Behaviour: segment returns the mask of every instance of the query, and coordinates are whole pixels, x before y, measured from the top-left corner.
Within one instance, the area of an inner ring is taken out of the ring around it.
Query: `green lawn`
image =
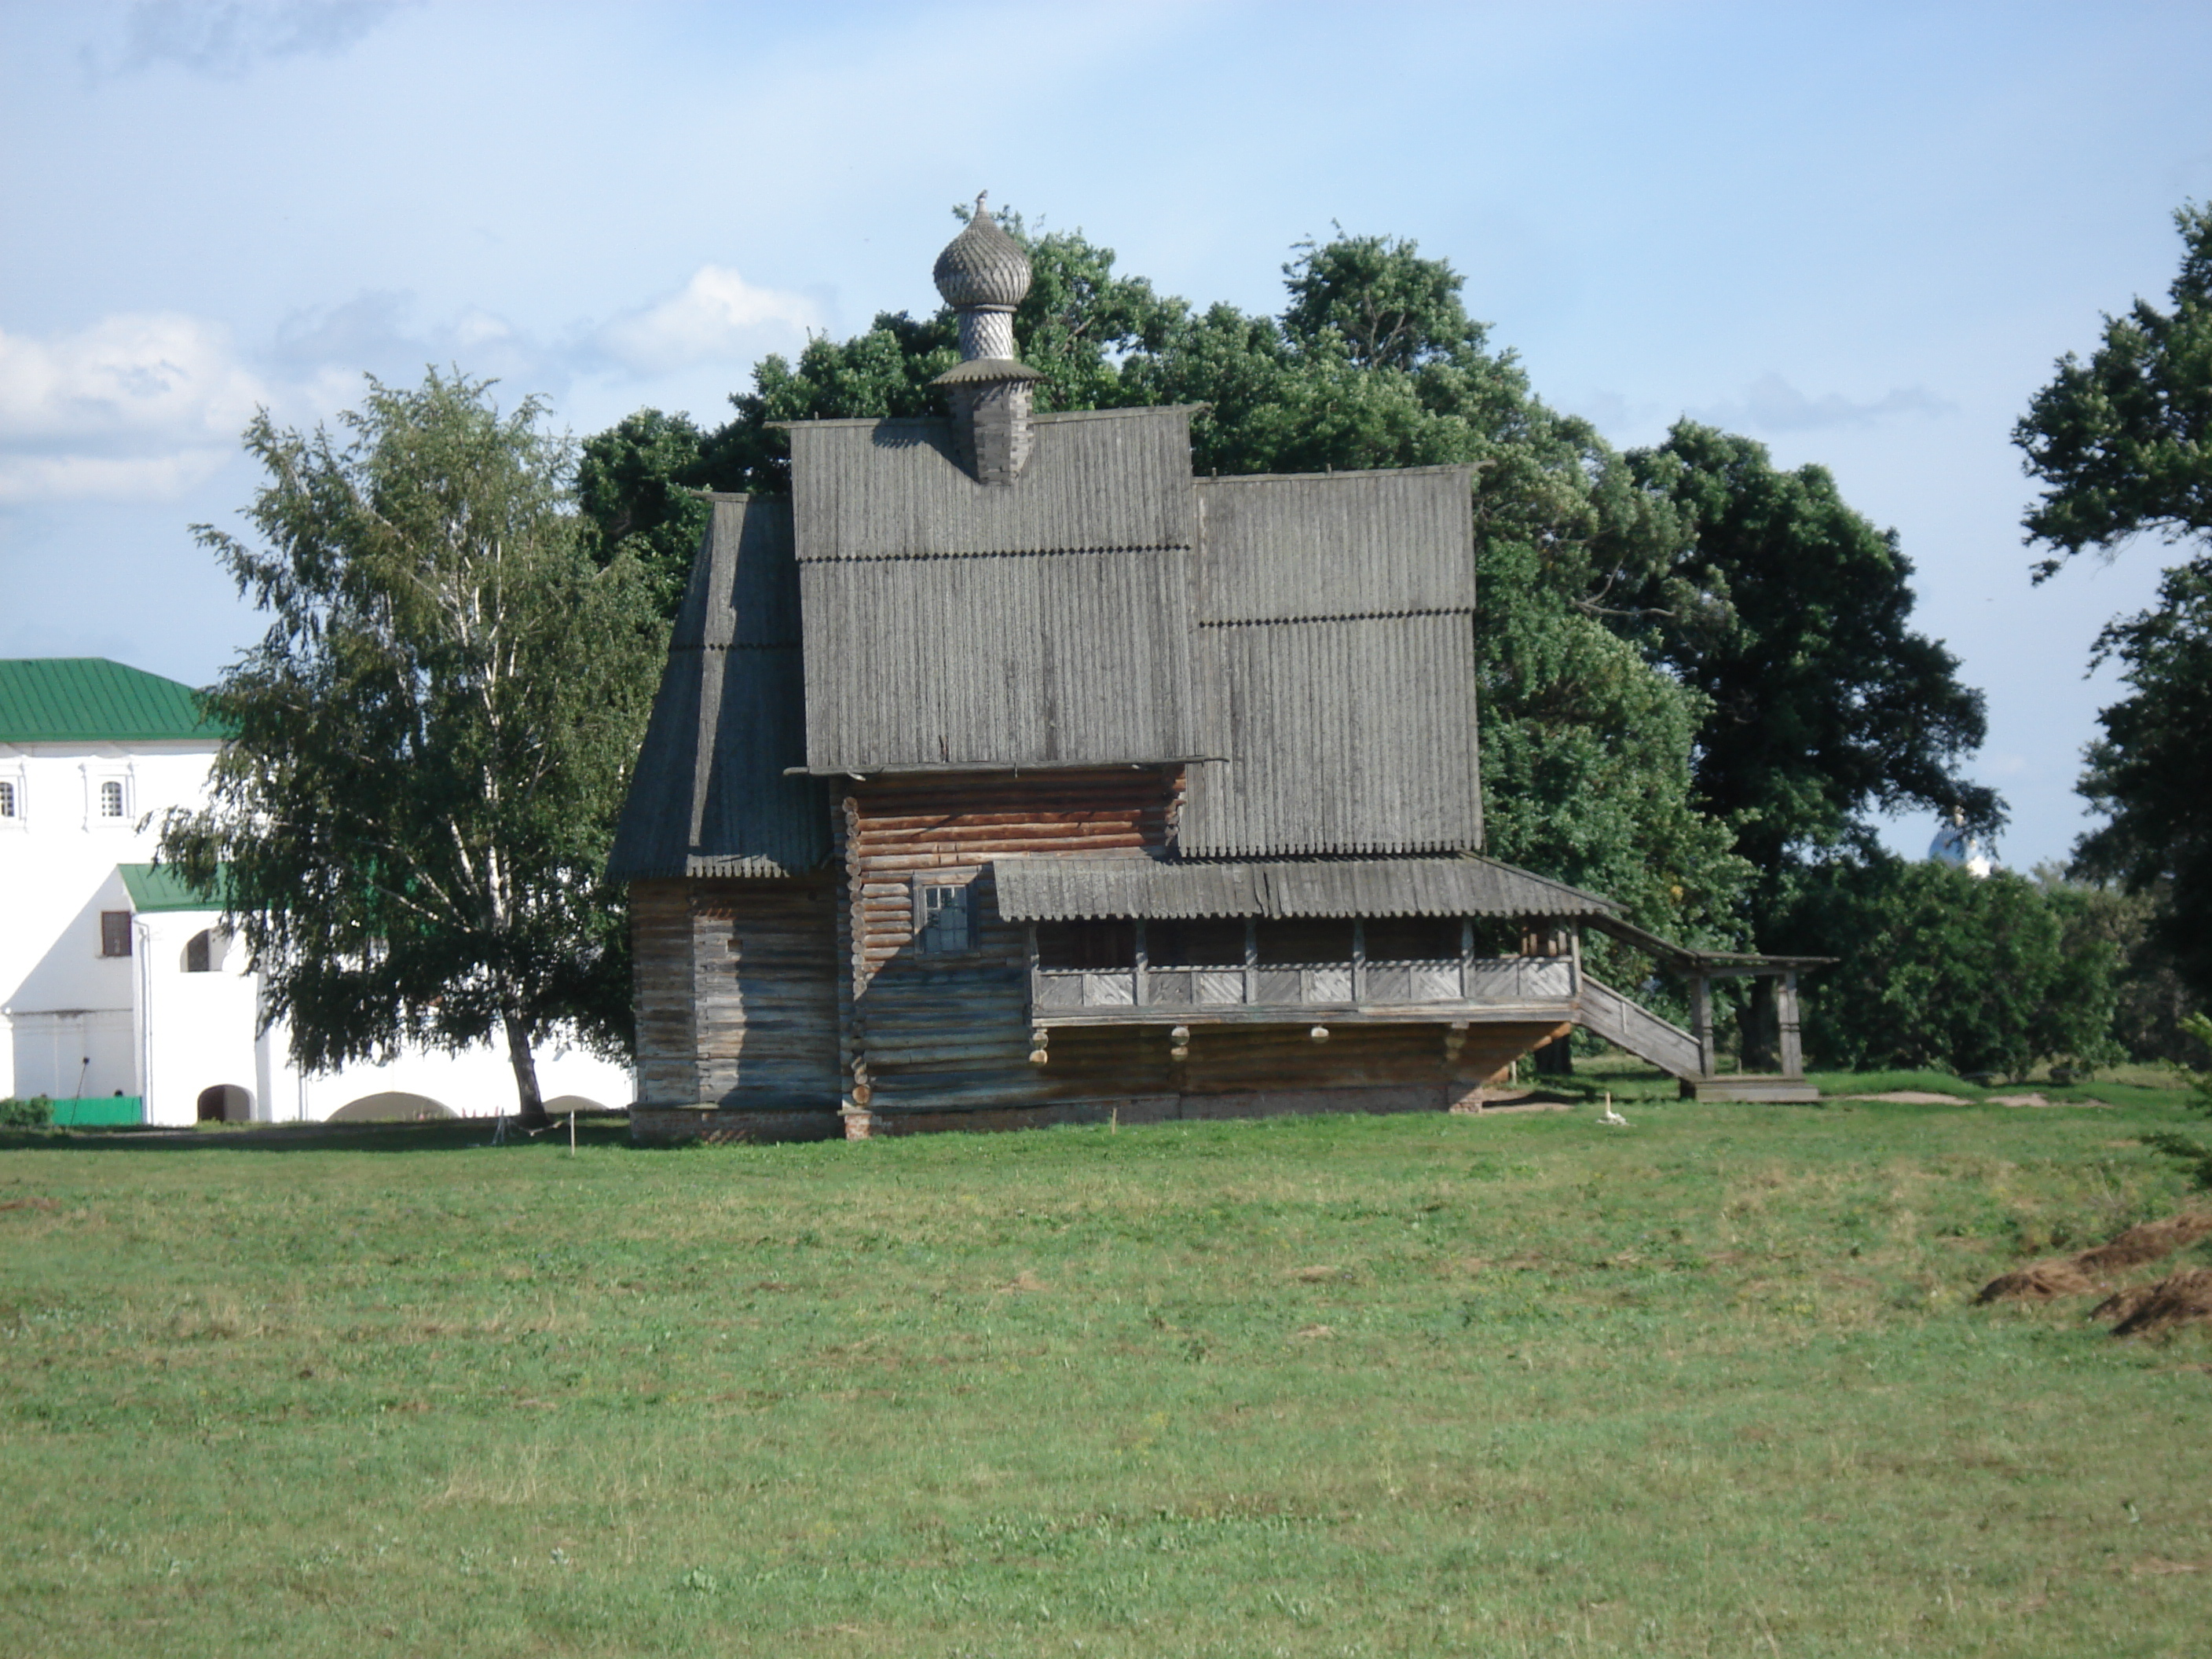
[[[596,1126],[583,1146],[483,1147],[481,1126],[427,1126],[286,1142],[11,1135],[0,1149],[0,1651],[13,1655],[1065,1654],[2185,1655],[2203,1651],[2212,1566],[2212,1338],[2125,1345],[2082,1321],[2083,1307],[1972,1309],[1972,1291],[2008,1264],[2090,1242],[2191,1200],[2182,1168],[2138,1137],[2212,1129],[2151,1087],[2115,1107],[1629,1105],[1632,1127],[1607,1132],[1589,1112],[1300,1121],[757,1149],[635,1151]]]

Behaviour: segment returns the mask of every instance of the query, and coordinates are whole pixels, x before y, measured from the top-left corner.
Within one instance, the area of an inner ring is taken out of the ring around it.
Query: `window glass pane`
[[[11,818],[16,816],[16,794],[15,784],[11,781],[0,781],[0,817]]]
[[[126,910],[100,913],[102,956],[112,957],[129,957],[131,953],[131,913]]]
[[[959,953],[972,950],[971,889],[969,885],[931,884],[920,889],[920,911],[917,947],[923,954]]]
[[[100,815],[107,817],[121,817],[124,813],[124,790],[120,781],[107,780],[100,784]]]
[[[191,973],[206,973],[211,971],[210,934],[204,929],[188,941],[185,956],[185,971]]]

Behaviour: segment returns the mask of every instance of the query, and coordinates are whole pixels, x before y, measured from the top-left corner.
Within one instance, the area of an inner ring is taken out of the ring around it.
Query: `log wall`
[[[842,988],[848,1133],[1168,1117],[1261,1115],[1280,1110],[1445,1109],[1473,1097],[1486,1080],[1559,1027],[1493,1024],[1455,1030],[1445,1023],[1336,1026],[1325,1044],[1310,1042],[1306,1024],[1197,1028],[1181,1060],[1162,1026],[1061,1028],[1053,1033],[1045,1065],[1030,1063],[1026,929],[999,917],[988,861],[999,854],[1158,852],[1172,845],[1182,799],[1179,772],[1123,769],[1012,776],[951,774],[852,781],[840,804],[838,836],[848,877],[842,945],[851,971]],[[967,954],[922,955],[915,938],[915,881],[969,876],[977,933]]]

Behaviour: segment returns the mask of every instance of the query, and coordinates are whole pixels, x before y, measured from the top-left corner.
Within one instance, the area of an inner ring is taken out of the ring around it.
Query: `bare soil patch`
[[[2183,1269],[2153,1285],[2141,1287],[2112,1334],[2118,1337],[2158,1334],[2189,1323],[2212,1322],[2212,1268]]]
[[[1987,1284],[1975,1297],[1978,1304],[2004,1300],[2050,1301],[2059,1297],[2089,1293],[2100,1286],[2069,1259],[2042,1262],[2001,1276]]]
[[[2048,1301],[2061,1297],[2089,1293],[2102,1288],[2113,1274],[2162,1259],[2212,1233],[2212,1211],[2190,1212],[2162,1220],[2136,1224],[2105,1243],[2067,1257],[2041,1262],[2002,1275],[1984,1286],[1974,1300],[1980,1304],[2005,1300]],[[2097,1309],[2093,1317],[2103,1317],[2118,1297]]]

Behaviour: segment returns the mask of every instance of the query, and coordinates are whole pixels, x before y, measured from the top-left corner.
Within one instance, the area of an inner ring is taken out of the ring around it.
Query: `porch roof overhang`
[[[1164,860],[1134,855],[1082,859],[1042,856],[1006,857],[992,860],[1000,915],[1012,921],[1128,919],[1451,916],[1583,918],[1612,915],[1614,907],[1598,896],[1469,854],[1457,857],[1206,862]]]

